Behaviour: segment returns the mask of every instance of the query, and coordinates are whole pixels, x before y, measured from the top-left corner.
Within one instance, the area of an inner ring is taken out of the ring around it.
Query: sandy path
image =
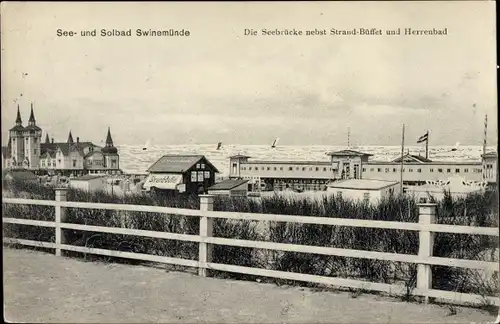
[[[206,278],[179,272],[167,272],[161,269],[138,266],[84,262],[67,258],[58,258],[50,254],[5,248],[4,253],[4,292],[5,314],[7,321],[26,322],[179,322],[187,323],[206,322],[231,323],[282,323],[286,322],[305,323],[451,323],[492,322],[496,318],[483,311],[459,307],[457,315],[447,316],[449,309],[444,307],[399,302],[366,294],[353,299],[348,293],[315,292],[300,288],[285,288],[267,284]]]

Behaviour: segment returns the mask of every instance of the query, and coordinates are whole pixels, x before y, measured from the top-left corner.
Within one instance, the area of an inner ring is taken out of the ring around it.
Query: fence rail
[[[212,262],[212,245],[221,245],[283,251],[401,262],[417,264],[417,285],[411,294],[427,298],[439,298],[453,301],[481,304],[487,302],[500,306],[500,298],[432,289],[432,277],[431,266],[443,266],[498,271],[498,262],[493,262],[437,257],[432,255],[435,233],[450,233],[499,236],[498,228],[488,228],[435,224],[436,204],[419,204],[419,223],[408,223],[385,221],[282,215],[260,214],[232,212],[213,212],[213,196],[207,195],[200,196],[200,210],[195,210],[154,206],[76,202],[66,201],[67,188],[56,189],[56,201],[5,198],[1,201],[5,204],[40,205],[55,207],[55,222],[2,217],[4,223],[55,228],[55,243],[11,238],[4,238],[4,243],[11,243],[55,249],[56,255],[60,256],[62,250],[186,266],[198,268],[200,276],[209,276],[209,270],[215,270],[269,277],[302,281],[385,292],[395,294],[405,293],[406,287],[394,284],[377,283],[359,280],[288,272],[215,263]],[[312,224],[414,231],[419,232],[419,253],[415,255],[292,244],[213,237],[213,218],[240,220],[250,220]],[[200,221],[200,235],[192,235],[123,228],[75,224],[65,222],[65,208],[77,208],[145,212],[198,217]],[[178,258],[69,245],[64,243],[63,229],[140,236],[145,237],[195,242],[199,244],[199,253],[198,260],[190,260]]]

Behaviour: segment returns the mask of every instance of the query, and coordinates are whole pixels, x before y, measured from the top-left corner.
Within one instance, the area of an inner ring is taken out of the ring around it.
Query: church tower
[[[30,117],[28,122],[28,126],[24,128],[25,154],[24,163],[23,161],[24,166],[33,169],[39,167],[40,161],[42,129],[36,125],[36,121],[34,115],[33,107],[33,103],[31,103],[31,110]]]
[[[16,125],[12,128],[9,131],[10,138],[11,148],[12,167],[16,167],[21,166],[23,160],[25,156],[24,143],[24,127],[22,126],[22,122],[19,105],[17,107],[17,112]]]

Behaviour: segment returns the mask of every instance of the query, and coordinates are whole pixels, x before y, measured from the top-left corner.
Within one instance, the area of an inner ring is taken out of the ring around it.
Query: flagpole
[[[425,158],[428,159],[428,147],[429,135],[429,131],[427,130],[426,136],[427,134],[426,145],[426,153]]]
[[[401,153],[401,159],[400,178],[400,193],[403,194],[403,176],[404,158],[404,141],[405,125],[403,124],[402,132],[402,136]]]

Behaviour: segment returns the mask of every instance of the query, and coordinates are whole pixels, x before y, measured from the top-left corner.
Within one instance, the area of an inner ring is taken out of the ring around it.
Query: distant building
[[[243,197],[247,197],[248,187],[248,180],[238,179],[228,179],[220,182],[208,188],[208,194],[218,195],[222,195],[234,197],[238,196]]]
[[[55,142],[49,139],[49,135],[45,134],[45,141],[42,143],[42,129],[37,126],[33,110],[33,105],[31,105],[31,112],[27,127],[23,127],[19,106],[18,107],[16,122],[15,126],[9,130],[9,140],[8,145],[2,148],[2,168],[13,169],[21,168],[30,170],[38,174],[50,174],[75,175],[93,173],[121,173],[119,166],[119,157],[117,148],[114,146],[109,127],[108,130],[105,147],[102,148],[90,142],[81,142],[78,136],[74,142],[71,131],[70,131],[66,142]]]
[[[403,156],[403,166],[401,166],[401,157],[397,158],[392,161],[378,161],[370,160],[370,154],[352,150],[343,150],[327,153],[331,161],[265,161],[253,160],[248,156],[239,154],[229,158],[229,179],[248,179],[252,191],[259,191],[271,190],[280,191],[290,189],[294,191],[318,191],[325,190],[327,184],[333,180],[362,179],[368,179],[400,182],[402,173],[403,177],[403,185],[408,186],[423,185],[430,181],[446,180],[453,176],[462,176],[468,181],[482,182],[486,181],[490,187],[495,187],[497,174],[497,152],[488,153],[482,156],[482,161],[463,162],[449,161],[434,161],[418,155],[407,154]]]
[[[163,190],[192,193],[206,193],[209,187],[215,185],[215,174],[219,172],[215,166],[207,160],[205,156],[199,155],[164,155],[147,170],[149,174],[143,186],[146,190],[150,190],[154,191]]]
[[[86,175],[76,178],[71,178],[69,185],[71,188],[80,189],[86,191],[97,191],[106,189],[106,178],[101,175]]]
[[[425,185],[417,186],[410,186],[406,188],[406,193],[414,196],[419,200],[424,197],[428,201],[430,197],[432,197],[437,200],[443,200],[446,191],[454,198],[466,197],[469,194],[483,192],[486,188],[486,183],[480,183],[472,181],[468,181],[462,177],[458,176],[454,176],[445,181],[429,181]]]
[[[339,195],[350,200],[361,201],[371,203],[376,203],[393,195],[399,195],[400,191],[400,186],[399,182],[393,181],[388,181],[364,179],[349,179],[345,180],[338,180],[328,184],[327,193],[330,194]]]

